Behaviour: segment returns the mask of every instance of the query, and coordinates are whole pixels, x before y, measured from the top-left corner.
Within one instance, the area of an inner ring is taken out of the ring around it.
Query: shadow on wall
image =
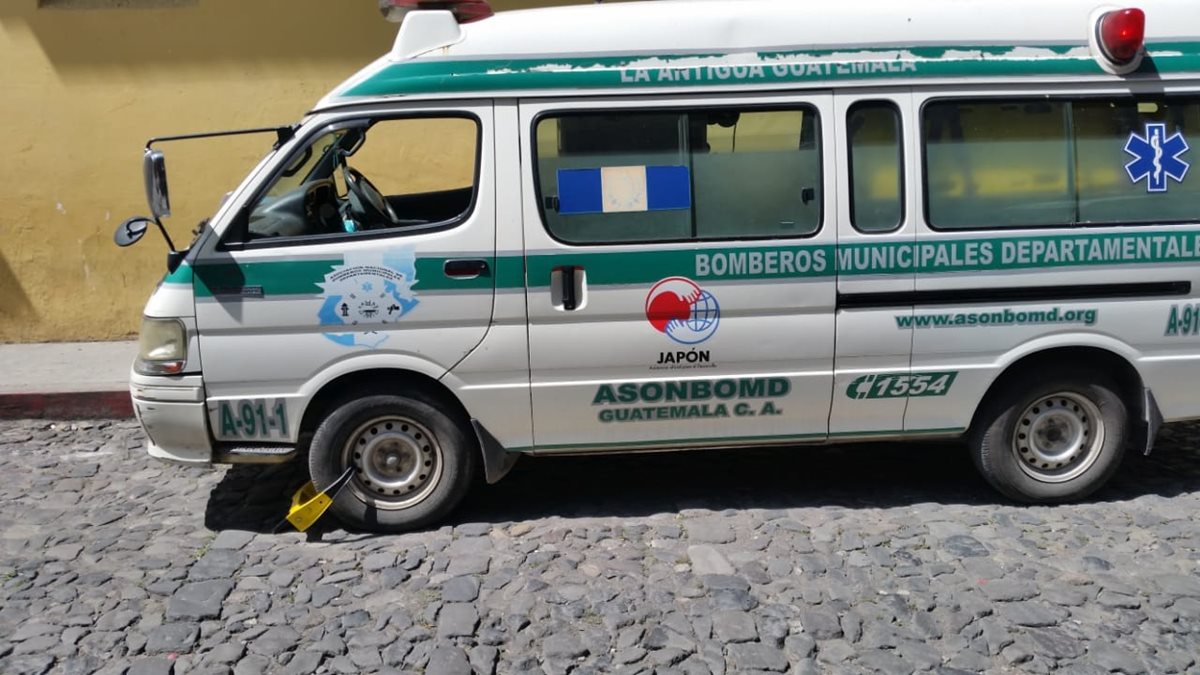
[[[17,278],[1,253],[0,256],[0,323],[15,322],[28,322],[33,320],[36,316],[34,309]]]
[[[1,0],[0,22],[7,31],[23,26],[37,41],[48,58],[58,69],[86,71],[99,68],[126,67],[130,69],[172,67],[219,62],[268,61],[351,61],[361,64],[380,55],[393,41],[397,27],[382,19],[375,0],[252,0],[23,0]]]

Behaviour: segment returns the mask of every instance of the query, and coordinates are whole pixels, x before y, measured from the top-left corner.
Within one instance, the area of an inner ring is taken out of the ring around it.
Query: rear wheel
[[[320,425],[314,435],[309,455],[309,468],[314,484],[319,488],[330,485],[349,468],[353,469],[352,477],[332,506],[334,513],[346,524],[367,530],[393,532],[418,528],[445,518],[466,494],[478,469],[479,455],[476,443],[463,422],[422,400],[404,396],[378,395],[351,400],[336,408]]]
[[[1026,381],[1014,380],[996,392],[981,415],[979,425],[970,438],[973,459],[986,480],[1005,496],[1018,501],[1052,503],[1083,498],[1105,484],[1116,471],[1124,454],[1128,424],[1128,409],[1113,383],[1101,375],[1079,369],[1062,368],[1028,375],[1040,378],[1040,383],[1031,385]]]

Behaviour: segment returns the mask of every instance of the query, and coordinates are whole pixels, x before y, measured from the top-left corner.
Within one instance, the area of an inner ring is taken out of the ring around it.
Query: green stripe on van
[[[505,255],[494,258],[495,287],[501,289],[524,288],[525,284],[525,262],[523,256],[517,255]]]
[[[715,256],[733,254],[741,256],[753,253],[761,257],[773,251],[777,260],[782,252],[790,252],[792,262],[786,274],[775,274],[792,278],[825,277],[833,275],[833,245],[812,244],[796,246],[742,248],[695,248],[626,252],[555,253],[531,255],[529,259],[529,277],[531,286],[548,286],[552,268],[563,266],[578,266],[586,270],[587,284],[608,285],[653,283],[669,276],[705,277],[697,273],[697,255],[707,255],[711,259]],[[723,277],[731,279],[768,278],[763,274],[750,274],[748,270],[744,273]]]
[[[163,282],[169,284],[192,284],[193,280],[193,269],[188,263],[182,263],[174,271],[170,272],[164,277]]]
[[[731,281],[819,278],[840,276],[938,274],[1011,270],[1082,268],[1101,266],[1200,263],[1200,230],[1190,228],[1177,231],[1110,232],[1018,237],[968,237],[923,241],[854,243],[837,246],[830,244],[798,244],[778,246],[711,246],[700,248],[666,248],[640,251],[580,250],[531,254],[527,260],[518,254],[489,257],[489,273],[475,279],[451,279],[443,273],[444,257],[417,258],[416,292],[525,288],[526,264],[531,288],[548,287],[554,267],[582,266],[590,286],[651,284],[669,276],[684,276],[700,281],[726,280]],[[166,283],[188,284],[195,278],[196,294],[201,297],[241,292],[244,287],[261,287],[264,296],[319,294],[326,275],[344,261],[335,259],[261,261],[241,264],[217,263],[181,267],[165,279]]]
[[[731,437],[707,437],[632,441],[612,443],[587,443],[505,448],[509,452],[546,452],[579,450],[660,447],[676,447],[681,445],[696,444],[699,450],[705,446],[720,447],[724,444],[734,445],[752,443],[797,443],[841,439],[866,439],[878,437],[907,437],[960,435],[966,432],[966,428],[956,427],[907,430],[880,430],[782,435],[762,435]]]
[[[198,297],[210,297],[226,294],[240,294],[245,287],[261,287],[263,296],[296,295],[316,295],[322,293],[321,284],[334,267],[344,265],[344,260],[338,259],[261,261],[242,263],[200,263],[194,268],[195,292]],[[523,287],[524,283],[520,257],[514,257],[498,267],[496,258],[487,256],[490,271],[474,279],[448,278],[442,270],[447,258],[426,258],[415,260],[416,274],[415,291],[491,290],[496,284],[501,274],[507,287]],[[168,283],[187,283],[169,278]]]
[[[725,280],[736,281],[847,276],[931,274],[1143,264],[1200,263],[1200,231],[1192,229],[1175,232],[1110,232],[1070,235],[1010,237],[970,237],[924,241],[853,243],[840,246],[821,244],[745,247],[713,247],[627,252],[554,253],[529,256],[529,284],[535,287],[548,285],[552,268],[567,265],[584,267],[589,284],[604,285],[653,283],[667,276],[684,276],[697,280]]]
[[[934,241],[851,244],[840,247],[837,253],[838,275],[898,274],[916,272],[926,274],[1137,264],[1156,264],[1200,261],[1200,231],[1189,229],[1175,232],[1108,232],[1073,235],[947,239]]]
[[[462,60],[418,59],[392,64],[370,77],[337,93],[344,97],[434,93],[564,89],[674,87],[743,84],[807,84],[836,81],[923,78],[1043,76],[1085,76],[1105,74],[1090,53],[1086,43],[1072,45],[966,46],[876,47],[856,50],[830,49],[723,54],[633,55]],[[1200,70],[1200,41],[1148,43],[1148,54],[1138,72],[1147,75]]]

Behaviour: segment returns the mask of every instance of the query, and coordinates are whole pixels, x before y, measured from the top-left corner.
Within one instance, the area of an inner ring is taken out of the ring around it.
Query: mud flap
[[[1163,422],[1163,418],[1151,389],[1143,389],[1144,395],[1142,406],[1142,415],[1130,439],[1130,449],[1141,451],[1145,456],[1150,454],[1157,435]]]
[[[485,477],[487,484],[494,484],[503,478],[512,469],[521,453],[508,452],[483,426],[478,420],[472,419],[471,423],[478,439],[482,454],[484,465]]]

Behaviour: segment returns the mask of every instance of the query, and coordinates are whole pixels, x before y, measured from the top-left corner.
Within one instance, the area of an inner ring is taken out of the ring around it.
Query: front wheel
[[[1064,368],[1036,374],[1042,382],[1034,385],[1014,380],[1001,389],[982,412],[980,423],[969,439],[975,464],[987,481],[1002,494],[1017,501],[1036,503],[1053,503],[1080,499],[1095,491],[1108,481],[1118,468],[1124,453],[1128,424],[1128,409],[1113,383],[1101,375],[1082,370]]]
[[[463,423],[422,400],[397,395],[374,395],[348,401],[337,408],[320,424],[314,435],[309,454],[309,470],[314,483],[319,489],[330,485],[349,468],[353,468],[352,478],[330,508],[347,525],[373,531],[396,532],[418,528],[445,518],[466,494],[478,469],[479,456],[477,445]]]

